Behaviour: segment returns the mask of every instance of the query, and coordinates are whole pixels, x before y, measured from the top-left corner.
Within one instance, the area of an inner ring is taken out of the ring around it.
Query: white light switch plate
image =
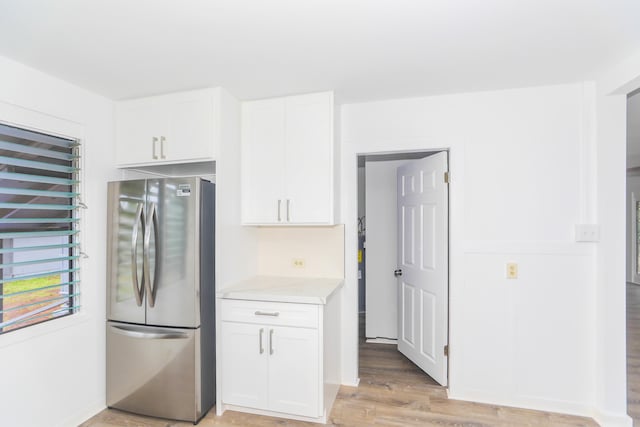
[[[595,224],[577,224],[575,227],[575,242],[599,242],[599,225]]]

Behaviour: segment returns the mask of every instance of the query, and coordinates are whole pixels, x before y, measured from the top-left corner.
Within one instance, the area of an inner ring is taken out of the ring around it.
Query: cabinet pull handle
[[[278,199],[277,204],[277,218],[278,222],[281,222],[281,199]]]
[[[166,139],[163,135],[160,139],[160,157],[163,159],[167,158],[166,157],[164,152],[164,148]]]
[[[269,341],[270,355],[273,355],[274,353],[273,339],[274,331],[273,329],[270,329],[269,336]]]
[[[259,353],[262,354],[264,353],[263,340],[263,338],[264,328],[261,328],[259,332]]]
[[[152,155],[153,159],[158,159],[158,156],[156,152],[156,145],[158,141],[158,139],[157,137],[153,137],[152,140]]]
[[[271,316],[275,317],[279,316],[280,313],[278,312],[269,312],[259,311],[255,311],[254,315],[255,314],[257,316]]]
[[[290,216],[290,199],[287,199],[286,202],[287,202],[286,205],[287,216],[286,218],[287,222],[289,222],[291,221]]]

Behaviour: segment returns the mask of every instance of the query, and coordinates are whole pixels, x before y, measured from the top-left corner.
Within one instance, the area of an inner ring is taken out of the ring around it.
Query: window
[[[4,125],[0,125],[0,334],[59,317],[75,313],[79,307],[79,221],[78,208],[83,206],[79,199],[79,142]]]

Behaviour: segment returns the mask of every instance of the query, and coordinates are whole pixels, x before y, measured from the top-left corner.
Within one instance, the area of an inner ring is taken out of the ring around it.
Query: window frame
[[[76,178],[79,182],[75,186],[75,191],[85,207],[85,162],[84,127],[78,123],[4,103],[0,102],[0,124],[69,140],[73,140],[78,143],[76,164],[79,169],[76,173]],[[83,302],[86,298],[85,289],[82,287],[82,294],[72,297],[77,301],[73,304],[79,307],[73,312],[41,321],[8,331],[0,334],[0,348],[22,341],[31,337],[47,333],[76,324],[83,323],[87,320]],[[78,231],[75,241],[78,244],[76,254],[80,256],[75,261],[74,281],[78,281],[77,286],[81,287],[84,268],[83,259],[87,257],[84,253],[85,236],[82,232],[85,222],[85,209],[75,209],[74,217],[78,219],[75,227]]]

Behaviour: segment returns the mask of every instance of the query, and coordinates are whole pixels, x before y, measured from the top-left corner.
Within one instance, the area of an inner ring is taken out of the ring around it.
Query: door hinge
[[[450,176],[448,171],[446,172],[444,172],[444,183],[447,183],[447,185],[450,181]]]
[[[449,353],[449,349],[448,345],[445,345],[444,348],[444,356],[447,356],[448,358]]]

